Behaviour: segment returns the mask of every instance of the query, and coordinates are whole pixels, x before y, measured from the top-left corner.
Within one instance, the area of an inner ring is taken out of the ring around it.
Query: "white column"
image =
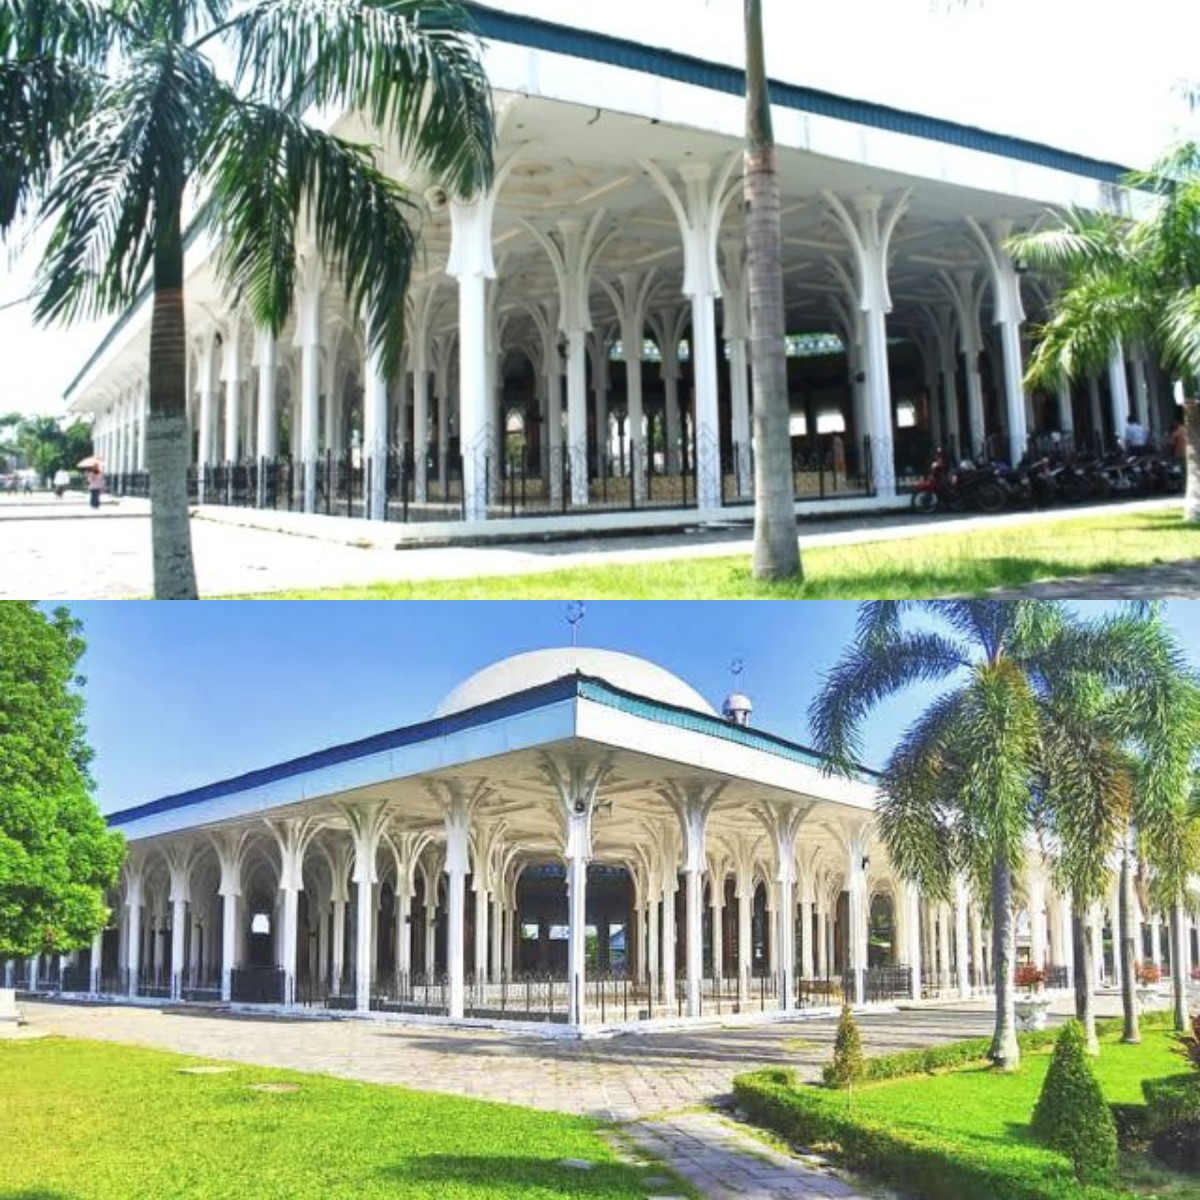
[[[621,322],[621,336],[626,368],[627,417],[626,426],[629,449],[629,470],[632,475],[635,500],[640,503],[645,498],[645,473],[647,450],[643,429],[644,423],[642,376],[643,343],[648,305],[657,284],[656,272],[652,270],[644,275],[628,271],[621,276],[620,289],[606,288]]]
[[[321,301],[322,271],[315,252],[310,254],[304,265],[301,283],[297,295],[295,345],[300,349],[300,464],[303,480],[303,510],[312,513],[316,506],[316,470],[319,453],[319,419],[322,364],[321,360],[322,306]]]
[[[181,999],[184,973],[185,937],[187,917],[187,897],[173,894],[172,899],[171,981],[171,998],[177,1000]]]
[[[867,968],[867,924],[869,912],[866,871],[864,864],[865,836],[860,832],[848,838],[848,863],[847,880],[849,928],[847,942],[849,953],[848,965],[853,977],[853,992],[854,1004],[861,1005],[865,999],[865,972]]]
[[[224,461],[235,462],[240,458],[239,436],[241,425],[241,393],[240,318],[235,314],[226,327],[222,350],[222,379],[225,385],[225,402]]]
[[[140,874],[130,876],[127,882],[126,903],[128,914],[127,955],[126,968],[128,972],[128,994],[132,997],[138,996],[138,981],[141,963],[142,935],[142,907],[144,900],[143,883]]]
[[[1113,982],[1116,987],[1121,987],[1123,975],[1123,966],[1120,941],[1119,898],[1118,892],[1114,892],[1110,899],[1109,917],[1112,933],[1111,941],[1113,949]]]
[[[435,972],[436,962],[436,929],[437,903],[436,890],[426,896],[425,914],[424,968],[427,979],[431,979]]]
[[[1030,922],[1031,950],[1032,961],[1035,966],[1042,968],[1048,964],[1046,897],[1045,878],[1035,874],[1030,876],[1028,883],[1028,913]]]
[[[137,441],[137,455],[136,470],[141,471],[146,471],[146,441],[149,411],[149,389],[148,382],[143,381],[138,387],[136,403],[137,425],[138,432]]]
[[[735,484],[739,497],[745,498],[753,493],[752,443],[749,400],[750,389],[748,352],[749,320],[744,247],[741,238],[726,238],[723,243],[723,334],[729,351],[732,441],[736,473]]]
[[[210,332],[203,337],[200,344],[196,385],[197,389],[199,414],[199,436],[198,459],[199,497],[202,504],[205,499],[204,468],[212,465],[214,458],[213,434],[214,430],[216,399],[216,357],[215,334]]]
[[[682,439],[679,398],[679,383],[681,372],[678,360],[678,342],[668,350],[663,348],[661,375],[664,386],[665,441],[666,445],[665,467],[668,475],[675,476],[680,475],[682,463],[681,443]]]
[[[1161,915],[1156,912],[1151,919],[1151,961],[1156,966],[1162,966],[1161,924]]]
[[[710,897],[712,962],[713,976],[719,988],[719,982],[724,976],[723,912],[724,900],[724,874],[712,874],[710,878]]]
[[[903,902],[906,910],[907,942],[907,956],[911,974],[911,999],[920,1001],[922,994],[921,911],[920,894],[915,883],[905,883]]]
[[[475,982],[477,986],[486,981],[487,975],[489,934],[488,927],[488,893],[481,876],[481,870],[477,861],[473,877],[472,888],[474,896],[474,950],[473,961]]]
[[[678,881],[675,862],[664,863],[662,882],[662,913],[661,918],[663,997],[669,1011],[676,1007],[677,984],[676,945],[676,922],[675,899],[678,889]]]
[[[1114,432],[1114,440],[1122,440],[1127,417],[1130,411],[1130,401],[1123,349],[1119,340],[1115,345],[1108,367],[1112,419]]]
[[[465,966],[464,957],[465,880],[469,867],[469,836],[471,808],[464,796],[454,795],[444,814],[447,841],[445,867],[447,879],[447,933],[446,944],[449,1003],[448,1015],[453,1019],[462,1019],[465,1006]]]
[[[815,961],[814,952],[814,926],[813,921],[814,903],[810,893],[806,893],[800,904],[800,916],[802,928],[801,951],[801,978],[810,979],[814,978]]]
[[[1020,277],[1004,244],[1012,230],[1013,222],[1009,220],[995,220],[990,223],[988,234],[973,218],[967,218],[967,222],[985,255],[990,272],[993,295],[995,323],[998,327],[1004,364],[1004,392],[1009,441],[1010,461],[1015,464],[1024,456],[1028,438],[1026,399],[1023,384],[1024,369],[1022,359],[1021,330],[1025,317],[1020,291]]]
[[[417,503],[424,503],[427,499],[429,427],[429,373],[427,369],[414,369],[413,382],[413,464],[414,496]]]
[[[504,907],[500,893],[495,891],[491,896],[490,934],[491,944],[490,956],[491,962],[489,978],[494,983],[499,983],[504,973],[502,955],[504,932]]]
[[[969,966],[969,895],[965,880],[960,877],[955,880],[955,949],[957,961],[959,994],[962,999],[970,998],[972,991]]]
[[[1093,945],[1093,957],[1095,980],[1095,986],[1098,988],[1103,986],[1105,977],[1105,964],[1103,950],[1103,919],[1100,904],[1093,905],[1091,917],[1091,934]]]
[[[1064,379],[1059,382],[1057,389],[1059,428],[1062,433],[1067,436],[1074,436],[1074,423],[1071,384],[1068,380]]]
[[[459,282],[459,383],[460,405],[459,437],[463,458],[463,484],[466,521],[485,520],[487,516],[486,463],[493,449],[488,443],[490,395],[488,384],[487,281],[496,275],[491,242],[492,220],[495,199],[494,194],[481,196],[468,203],[452,201],[450,206],[452,239],[447,273]]]
[[[863,194],[853,199],[856,215],[852,216],[841,200],[830,191],[825,196],[847,235],[858,267],[859,304],[863,317],[867,412],[872,448],[874,486],[879,497],[895,496],[894,426],[888,357],[886,318],[892,307],[887,275],[890,242],[896,226],[908,206],[908,191],[884,214],[882,196],[876,193]]]
[[[829,972],[829,953],[828,914],[823,897],[819,895],[816,903],[817,911],[817,934],[815,946],[816,952],[816,967],[817,977],[823,979],[828,978]]]
[[[687,1016],[696,1018],[701,1014],[703,965],[702,942],[702,885],[706,859],[706,830],[708,817],[721,789],[689,784],[685,789],[674,785],[667,794],[679,820],[684,853],[685,891],[685,951]]]
[[[1148,431],[1153,423],[1156,427],[1158,422],[1152,418],[1146,363],[1142,350],[1136,350],[1131,357],[1131,361],[1134,385],[1133,392],[1134,411],[1139,421]]]
[[[650,898],[647,911],[647,959],[650,989],[650,1003],[652,1010],[656,1002],[664,995],[660,968],[660,902],[662,894],[660,878],[655,874],[650,885]]]
[[[91,948],[89,990],[93,994],[99,994],[101,987],[103,939],[103,928],[94,935]]]
[[[572,814],[568,822],[566,854],[566,874],[568,917],[568,953],[567,972],[568,994],[568,1023],[579,1027],[584,1021],[586,974],[586,895],[587,869],[591,854],[590,811],[582,814]]]
[[[939,961],[939,973],[943,982],[948,984],[950,968],[950,910],[949,905],[943,902],[938,904],[937,949]]]
[[[259,329],[256,335],[256,355],[258,370],[258,395],[256,441],[256,458],[261,459],[274,459],[278,454],[278,426],[276,408],[277,343],[269,329]]]
[[[370,479],[370,489],[366,505],[368,519],[386,520],[386,484],[388,437],[387,421],[388,413],[388,390],[383,368],[382,354],[371,350],[367,355],[363,402],[364,434],[362,451],[365,469]]]

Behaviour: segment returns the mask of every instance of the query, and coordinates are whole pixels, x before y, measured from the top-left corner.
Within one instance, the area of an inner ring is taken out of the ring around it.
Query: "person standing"
[[[60,467],[55,473],[53,477],[52,484],[55,495],[60,501],[70,483],[70,475],[64,468]]]
[[[101,494],[105,486],[105,481],[102,471],[99,466],[93,466],[89,472],[88,479],[88,486],[91,508],[99,510]]]
[[[1125,451],[1131,455],[1141,455],[1147,450],[1148,433],[1145,427],[1137,419],[1132,411],[1128,416],[1123,439]]]

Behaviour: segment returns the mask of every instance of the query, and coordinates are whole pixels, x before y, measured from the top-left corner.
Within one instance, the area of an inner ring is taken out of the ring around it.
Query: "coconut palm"
[[[1067,707],[1070,680],[1079,694],[1119,688],[1149,746],[1165,752],[1165,735],[1156,741],[1148,729],[1168,701],[1156,684],[1156,661],[1147,658],[1147,628],[1131,613],[1089,624],[1070,617],[1060,604],[1030,600],[877,602],[862,606],[855,640],[828,675],[809,712],[815,747],[828,757],[831,771],[856,770],[866,716],[883,700],[918,683],[950,685],[910,725],[889,757],[881,778],[880,832],[897,869],[934,898],[947,898],[955,877],[968,877],[978,895],[990,898],[997,1013],[991,1057],[1000,1069],[1013,1070],[1018,1064],[1013,991],[1014,930],[1013,889],[1033,833],[1042,828],[1047,808],[1063,800],[1075,803],[1080,793],[1069,793],[1065,773],[1047,752],[1056,745],[1058,711]],[[1107,763],[1094,764],[1077,744],[1074,761],[1087,761],[1098,789]],[[1105,802],[1098,818],[1110,835],[1120,831]],[[1156,774],[1149,785],[1165,792],[1170,782]],[[1081,701],[1071,710],[1082,724],[1087,709]]]
[[[1009,243],[1010,252],[1028,264],[1063,278],[1063,284],[1026,373],[1031,386],[1091,374],[1105,367],[1118,341],[1154,352],[1185,384],[1184,418],[1188,435],[1188,483],[1184,514],[1188,521],[1200,521],[1200,144],[1186,143],[1165,154],[1149,171],[1128,175],[1126,184],[1149,194],[1147,215],[1132,219],[1112,214],[1070,210],[1059,214],[1056,227],[1014,236]]]
[[[1090,940],[1083,932],[1091,909],[1106,892],[1111,878],[1110,864],[1116,859],[1119,906],[1117,937],[1122,966],[1124,1041],[1137,1042],[1139,1035],[1134,979],[1137,956],[1133,908],[1135,860],[1150,867],[1186,795],[1197,727],[1197,688],[1176,639],[1163,622],[1160,606],[1140,603],[1090,627],[1066,629],[1042,662],[1044,721],[1041,803],[1036,814],[1038,832],[1054,850],[1059,883],[1073,898],[1076,1009],[1093,1051],[1097,1050],[1091,992],[1094,975]]]
[[[780,193],[765,58],[761,0],[745,0],[747,127],[744,172],[754,414],[755,480],[754,575],[761,579],[780,579],[802,575],[793,503],[786,349],[786,317],[784,303]]]
[[[365,320],[369,344],[391,368],[399,361],[403,302],[414,253],[416,207],[405,188],[382,170],[379,147],[354,143],[329,131],[319,115],[361,110],[386,149],[463,197],[488,184],[492,170],[493,128],[490,95],[464,10],[449,0],[0,0],[0,235],[28,216],[54,224],[36,288],[35,314],[43,321],[93,317],[124,310],[147,284],[153,293],[146,448],[150,475],[156,596],[187,599],[196,595],[186,504],[184,212],[198,200],[192,230],[211,232],[220,247],[216,261],[220,281],[257,324],[279,335],[290,314],[298,266],[298,236],[308,239],[342,280],[351,308]]]
[[[1173,1021],[1176,1030],[1183,1032],[1188,1026],[1186,965],[1188,961],[1186,913],[1195,907],[1195,897],[1190,893],[1193,877],[1200,873],[1200,775],[1193,774],[1188,785],[1180,790],[1173,805],[1156,827],[1143,837],[1143,853],[1151,869],[1148,888],[1150,902],[1169,915],[1169,925]],[[1194,730],[1192,747],[1200,740]]]

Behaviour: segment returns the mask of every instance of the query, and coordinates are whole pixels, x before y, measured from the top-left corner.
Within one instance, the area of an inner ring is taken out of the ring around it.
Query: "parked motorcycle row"
[[[1070,504],[1183,493],[1186,475],[1182,461],[1154,454],[1130,455],[1119,449],[1102,455],[1082,453],[1065,456],[1027,457],[1017,468],[1001,462],[955,464],[940,450],[936,454],[927,477],[918,483],[911,499],[914,510],[923,513],[974,510],[987,513],[1026,507],[1046,508],[1057,503]]]

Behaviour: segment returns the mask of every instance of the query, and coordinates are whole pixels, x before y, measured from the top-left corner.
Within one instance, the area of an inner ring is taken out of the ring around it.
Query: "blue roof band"
[[[720,718],[627,692],[597,678],[580,673],[562,678],[459,712],[334,747],[107,815],[109,826],[125,825],[142,818],[182,809],[221,797],[295,777],[311,771],[446,736],[577,697],[639,717],[711,736],[820,769],[825,760],[812,750],[772,734],[732,724]],[[861,768],[860,779],[870,782],[875,773]]]

